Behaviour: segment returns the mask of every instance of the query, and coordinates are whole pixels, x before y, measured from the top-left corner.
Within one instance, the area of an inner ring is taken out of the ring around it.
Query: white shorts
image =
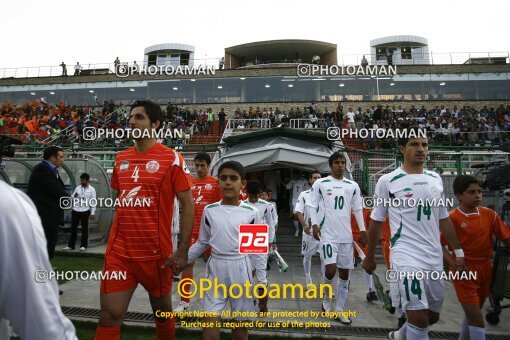
[[[267,277],[267,266],[268,258],[269,254],[254,254],[250,255],[250,260],[252,265],[251,270],[255,270],[254,285],[260,283],[267,285],[268,282]]]
[[[412,267],[402,266],[397,266],[393,263],[391,263],[391,268],[396,271],[398,281],[394,283],[393,294],[396,295],[397,302],[396,303],[392,301],[393,306],[400,306],[405,310],[419,310],[428,309],[433,312],[440,313],[444,298],[444,280],[440,279],[436,280],[432,280],[425,275],[416,275],[407,277],[402,279],[398,272],[413,273],[422,273],[424,270]]]
[[[234,284],[238,284],[244,287],[245,282],[253,283],[252,277],[250,260],[246,257],[238,260],[227,260],[215,258],[213,254],[206,264],[206,278],[212,280],[217,279],[219,284],[225,284],[227,287],[227,293],[230,286]],[[246,312],[255,311],[255,307],[253,302],[253,298],[247,298],[245,293],[238,298],[231,298],[227,296],[223,296],[223,289],[218,287],[218,293],[216,297],[214,295],[214,289],[210,289],[205,292],[203,301],[204,305],[204,310],[208,312],[216,312],[220,313],[227,308],[227,303],[230,302],[231,312]],[[239,294],[238,290],[234,290],[235,294]]]
[[[319,249],[320,241],[316,240],[314,237],[307,234],[303,232],[302,237],[301,255],[312,256],[319,251]]]
[[[324,265],[336,263],[337,268],[348,269],[354,269],[354,254],[352,241],[351,243],[336,243],[324,241],[321,241],[319,247],[319,252]]]

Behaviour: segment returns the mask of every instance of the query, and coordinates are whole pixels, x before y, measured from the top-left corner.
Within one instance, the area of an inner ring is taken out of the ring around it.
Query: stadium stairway
[[[223,132],[223,129],[220,129],[220,125],[218,120],[214,120],[213,123],[212,133],[211,134],[209,130],[207,134],[195,134],[191,137],[190,144],[216,144],[220,143]]]

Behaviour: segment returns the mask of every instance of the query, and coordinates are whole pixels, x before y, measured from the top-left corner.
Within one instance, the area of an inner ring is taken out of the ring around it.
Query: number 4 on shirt
[[[140,167],[136,166],[131,177],[132,178],[133,178],[135,183],[138,182],[139,174],[139,168]]]

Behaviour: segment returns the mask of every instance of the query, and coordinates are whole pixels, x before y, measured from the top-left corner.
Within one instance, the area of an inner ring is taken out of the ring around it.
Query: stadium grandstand
[[[236,160],[245,167],[247,180],[258,180],[264,189],[271,189],[279,217],[277,235],[278,250],[291,266],[288,273],[279,270],[275,260],[268,280],[302,282],[301,239],[294,236],[292,196],[292,183],[315,171],[326,175],[330,173],[329,157],[337,151],[345,155],[346,165],[345,177],[356,182],[367,196],[374,196],[379,179],[399,168],[403,161],[395,135],[377,131],[399,131],[424,130],[429,138],[429,153],[424,168],[438,174],[443,182],[445,197],[459,204],[452,186],[458,175],[473,175],[486,184],[497,170],[507,171],[510,161],[510,61],[508,53],[431,53],[425,37],[398,35],[370,40],[370,54],[341,54],[336,44],[322,41],[293,39],[250,42],[224,48],[224,55],[204,60],[194,59],[195,46],[185,44],[165,43],[145,47],[143,61],[84,64],[76,75],[63,74],[61,65],[0,70],[0,148],[5,153],[0,160],[0,180],[26,192],[32,172],[48,146],[60,146],[64,151],[64,161],[59,174],[69,195],[80,183],[80,174],[87,172],[98,197],[116,198],[117,193],[110,185],[119,152],[134,145],[132,138],[124,138],[130,129],[131,105],[137,100],[151,100],[163,111],[162,129],[171,132],[157,141],[180,153],[192,177],[197,177],[196,154],[205,153],[211,157],[210,172],[216,177],[223,163]],[[308,330],[298,326],[277,330],[280,336],[364,337],[368,339],[385,337],[396,318],[365,302],[360,265],[351,277],[353,295],[362,299],[356,307],[360,316],[354,319],[350,330],[334,321],[329,329],[311,325]],[[72,319],[99,319],[98,283],[71,280],[63,285],[64,294],[61,299],[64,313]],[[99,206],[94,220],[90,220],[86,258],[102,257],[105,253],[116,210]],[[453,287],[450,283],[441,320],[431,328],[431,337],[445,339],[457,338],[461,320]],[[138,291],[125,320],[144,327],[154,319],[144,295]],[[484,205],[492,205],[499,213],[505,205],[504,190],[510,187],[510,180],[502,178],[499,186],[483,187]],[[486,325],[488,339],[508,339],[510,314],[503,311],[495,323]],[[56,257],[70,253],[61,249],[67,244],[72,220],[71,211],[67,210],[59,232]],[[294,298],[281,301],[269,301],[269,310],[302,309],[309,302]],[[315,257],[312,272],[315,281],[322,279],[319,263]],[[204,261],[196,261],[195,277],[205,274]],[[258,330],[262,339],[274,333],[269,326]],[[383,249],[377,244],[376,259],[383,264]],[[190,309],[201,309],[203,301],[191,301]],[[312,307],[320,311],[321,305],[318,299]],[[178,300],[175,292],[172,303],[177,306]],[[87,134],[106,130],[108,134]],[[373,131],[364,136],[359,131]]]

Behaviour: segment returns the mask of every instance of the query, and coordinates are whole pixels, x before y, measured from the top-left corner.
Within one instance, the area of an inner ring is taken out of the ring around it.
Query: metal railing
[[[81,68],[79,74],[75,75],[75,68],[76,64],[66,64],[66,73],[61,65],[20,67],[14,68],[0,68],[0,78],[16,78],[39,77],[47,77],[64,76],[64,72],[67,76],[76,76],[76,77],[88,75],[116,74],[117,64],[113,63],[80,63]],[[198,68],[198,66],[219,68],[219,62],[220,58],[209,58],[205,59],[192,59],[189,63]],[[132,67],[134,66],[139,68],[151,65],[144,61],[136,61],[132,62],[120,62],[119,66]],[[171,63],[167,64],[153,64],[159,66],[172,65],[173,67],[180,65],[175,63]]]
[[[456,64],[483,64],[510,63],[510,52],[456,52],[402,53],[397,49],[392,55],[363,53],[338,55],[337,63],[341,65],[361,65],[364,57],[369,64],[386,65],[390,63],[397,65],[406,65],[447,64],[451,65]],[[63,67],[57,64],[49,66],[38,66],[7,68],[0,68],[0,78],[50,77],[63,75]],[[247,67],[256,65],[312,63],[312,59],[302,59],[293,57],[277,59],[261,58],[256,57],[251,60],[243,60],[240,66]],[[115,74],[116,67],[116,63],[92,63],[81,63],[81,76],[87,75],[108,74]],[[217,58],[192,59],[188,62],[196,66],[213,67],[217,69],[225,68],[220,63],[221,57]],[[75,71],[76,64],[66,64],[67,72],[67,76],[73,76]],[[143,61],[136,61],[137,67],[148,66],[147,62]],[[135,64],[131,62],[121,62],[119,65],[131,67]],[[168,65],[178,66],[174,62]],[[229,67],[226,61],[225,66]]]
[[[254,129],[264,129],[271,128],[271,120],[267,118],[263,118],[265,119],[229,119],[226,126],[226,129],[245,129],[243,128],[249,129],[247,128]]]
[[[326,119],[322,118],[313,118],[311,119],[290,119],[289,123],[289,127],[295,129],[299,128],[306,129],[324,129],[328,127]]]

